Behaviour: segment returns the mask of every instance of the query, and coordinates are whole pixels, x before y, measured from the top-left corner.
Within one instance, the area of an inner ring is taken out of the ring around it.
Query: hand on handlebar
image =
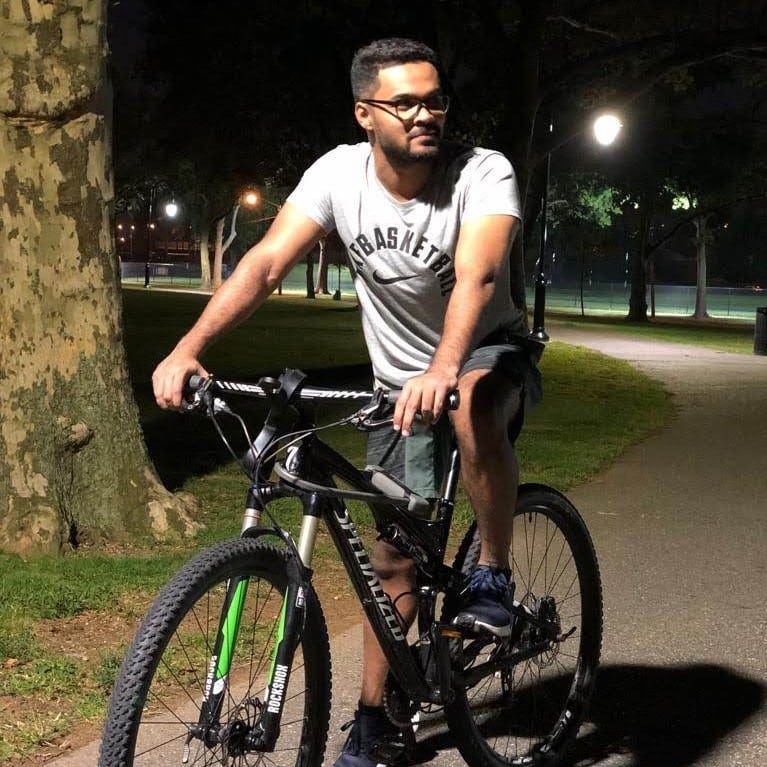
[[[410,379],[405,385],[396,404],[393,420],[393,429],[401,431],[403,436],[410,436],[412,429],[412,424],[416,414],[420,413],[422,422],[428,425],[434,423],[448,406],[448,397],[457,387],[458,381],[455,375],[437,370],[432,370]]]
[[[157,366],[152,376],[154,394],[158,406],[164,409],[181,410],[182,408],[184,386],[191,375],[197,374],[206,378],[209,374],[194,356],[175,350]]]

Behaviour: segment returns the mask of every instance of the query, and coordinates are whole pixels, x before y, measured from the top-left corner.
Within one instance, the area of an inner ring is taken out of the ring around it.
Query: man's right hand
[[[183,388],[191,375],[196,374],[206,378],[209,374],[194,355],[176,349],[158,365],[152,376],[154,394],[158,406],[164,409],[181,410],[183,395]]]

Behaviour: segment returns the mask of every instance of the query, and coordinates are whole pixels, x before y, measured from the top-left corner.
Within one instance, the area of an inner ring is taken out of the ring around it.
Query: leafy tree
[[[576,251],[582,314],[584,312],[584,285],[590,261],[611,245],[610,238],[606,235],[621,212],[618,190],[606,185],[601,177],[592,173],[571,173],[552,188],[549,205],[552,233],[552,247],[559,255],[560,265],[568,252]]]
[[[642,4],[589,0],[457,0],[405,5],[389,0],[342,0],[332,3],[287,1],[258,8],[229,0],[193,3],[172,0],[152,6],[151,27],[155,42],[150,46],[146,70],[153,73],[162,110],[160,125],[173,140],[164,142],[160,157],[184,156],[211,165],[201,178],[229,178],[234,170],[255,181],[273,178],[279,183],[292,186],[307,163],[335,143],[360,139],[351,115],[347,68],[354,49],[376,37],[400,34],[421,38],[440,51],[456,104],[450,121],[454,135],[500,148],[513,159],[525,203],[525,231],[528,241],[539,210],[543,185],[542,162],[546,155],[581,135],[596,110],[607,105],[629,111],[661,84],[675,83],[691,91],[701,82],[725,78],[743,57],[761,57],[766,49],[764,3],[752,0],[665,3],[655,0]],[[524,305],[523,242],[515,247],[512,290],[516,303]],[[644,289],[642,253],[635,257],[635,315]],[[195,56],[200,28],[216,43]],[[546,116],[555,115],[555,131],[550,135]],[[634,196],[651,197],[649,186]]]
[[[109,130],[110,94],[104,78],[104,5],[99,2],[85,3],[62,0],[56,4],[0,2],[0,55],[10,88],[0,91],[0,326],[3,340],[0,351],[0,547],[17,551],[55,550],[107,538],[191,531],[189,498],[169,495],[158,480],[146,454],[131,393],[121,339],[121,308],[117,267],[110,227],[111,176]]]

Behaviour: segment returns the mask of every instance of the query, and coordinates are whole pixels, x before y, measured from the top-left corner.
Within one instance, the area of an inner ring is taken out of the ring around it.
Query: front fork
[[[280,730],[280,723],[295,652],[300,641],[306,614],[306,582],[313,555],[320,517],[311,513],[316,503],[308,502],[309,513],[304,515],[298,545],[290,545],[293,554],[287,557],[288,583],[283,598],[263,703],[257,725],[246,735],[243,750],[273,752]],[[237,576],[229,580],[217,638],[209,666],[204,699],[201,706],[197,730],[189,736],[199,736],[210,746],[229,738],[231,733],[221,731],[220,720],[223,703],[229,691],[229,676],[249,583],[249,578]],[[242,532],[244,536],[253,535],[260,519],[260,512],[248,506]]]

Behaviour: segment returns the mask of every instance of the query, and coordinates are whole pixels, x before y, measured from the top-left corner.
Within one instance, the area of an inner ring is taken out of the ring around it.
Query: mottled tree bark
[[[105,81],[105,3],[101,0],[42,2],[38,0],[0,0],[0,392],[0,547],[17,551],[54,551],[71,544],[137,536],[162,536],[190,532],[196,526],[189,516],[191,498],[171,495],[163,488],[148,460],[129,383],[122,339],[118,265],[111,233],[109,204],[112,198],[109,127],[109,93]]]

